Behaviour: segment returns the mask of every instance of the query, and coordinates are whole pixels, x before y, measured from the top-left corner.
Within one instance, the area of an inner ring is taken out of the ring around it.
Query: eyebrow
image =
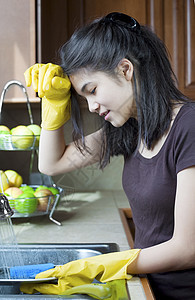
[[[88,82],[82,86],[81,91],[84,92],[88,84],[92,83],[90,82]]]

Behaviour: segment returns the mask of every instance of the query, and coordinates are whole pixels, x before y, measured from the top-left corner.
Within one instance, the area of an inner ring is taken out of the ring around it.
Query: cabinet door
[[[195,37],[194,33],[195,23],[195,4],[194,0],[151,0],[147,2],[147,24],[150,25],[157,34],[165,43],[168,49],[172,66],[178,80],[178,85],[180,90],[186,95],[195,100]]]
[[[0,51],[0,93],[4,86],[8,81],[13,80],[20,80],[24,85],[24,77],[23,73],[29,66],[35,63],[35,54],[36,50],[35,43],[35,0],[0,0],[0,38],[1,42]],[[24,95],[21,90],[17,87],[12,87],[6,94],[6,98],[24,98]],[[36,95],[29,88],[28,92],[30,96],[34,97]]]
[[[148,24],[165,43],[170,54],[170,58],[173,69],[178,79],[178,87],[186,95],[195,100],[195,37],[194,33],[195,23],[195,5],[194,0],[107,0],[60,0],[56,1],[48,0],[38,0],[41,4],[41,43],[38,45],[41,53],[40,57],[42,62],[50,61],[55,62],[55,56],[59,48],[70,36],[76,27],[80,26],[89,21],[113,11],[119,11],[130,15],[136,19],[142,24]]]
[[[195,37],[194,33],[195,23],[195,4],[194,0],[120,0],[122,1],[109,0],[105,1],[101,0],[86,0],[82,2],[82,9],[81,13],[83,18],[82,22],[84,23],[89,20],[106,14],[112,11],[119,11],[130,15],[137,19],[140,23],[149,25],[164,42],[166,45],[169,53],[172,66],[178,80],[178,87],[184,94],[195,100]]]
[[[38,23],[38,43],[37,45],[38,61],[43,63],[50,62],[57,63],[59,58],[58,51],[61,46],[69,38],[76,28],[81,26],[89,21],[113,11],[120,11],[132,15],[142,23],[146,23],[146,0],[108,0],[60,0],[56,1],[50,0],[37,0],[38,5],[37,8],[38,13],[37,17]]]
[[[95,18],[103,16],[111,12],[118,11],[130,15],[139,21],[140,23],[145,24],[146,22],[146,13],[147,1],[145,0],[122,0],[118,1],[114,0],[106,0],[108,1],[100,0],[92,0],[94,1],[89,0],[85,0],[84,2],[83,0],[83,8],[84,22],[91,20]]]
[[[195,4],[194,0],[186,0],[188,1],[184,1],[184,29],[183,27],[184,43],[183,53],[184,59],[184,72],[183,70],[184,75],[182,79],[182,75],[183,74],[179,75],[179,79],[181,86],[181,87],[184,91],[184,93],[195,100],[195,37],[194,33],[195,27]],[[179,48],[179,43],[178,45],[178,50]]]

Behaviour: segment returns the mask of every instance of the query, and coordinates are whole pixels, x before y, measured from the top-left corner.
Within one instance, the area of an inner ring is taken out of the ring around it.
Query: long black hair
[[[141,138],[149,150],[154,144],[169,128],[172,117],[172,113],[173,103],[184,102],[188,100],[176,87],[176,79],[172,70],[164,43],[146,26],[142,26],[132,18],[126,15],[119,13],[112,13],[107,16],[96,20],[75,31],[70,40],[63,45],[60,51],[61,61],[61,65],[64,71],[67,75],[71,75],[79,70],[83,68],[93,71],[101,71],[106,73],[111,76],[117,76],[115,71],[119,63],[123,58],[127,58],[133,64],[134,70],[133,78],[134,90],[134,94],[137,110],[137,119],[131,118],[121,127],[116,128],[109,122],[104,121],[103,128],[102,151],[100,162],[102,169],[109,161],[111,156],[123,154],[126,158],[133,153],[138,148]],[[78,124],[78,104],[73,100],[72,105],[73,110],[72,117],[74,129],[74,139],[84,136]]]

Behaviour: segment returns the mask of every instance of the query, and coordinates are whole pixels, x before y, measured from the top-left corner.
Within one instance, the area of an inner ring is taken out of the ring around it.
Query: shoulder
[[[190,132],[195,136],[195,103],[185,103],[180,109],[174,121],[173,127],[175,127],[175,132],[178,135],[186,133],[190,134]]]
[[[178,172],[185,168],[195,165],[195,103],[187,103],[182,106],[175,119],[172,130],[171,144],[173,148],[175,164],[176,164],[176,171]]]
[[[180,130],[184,131],[190,129],[194,128],[195,130],[195,102],[193,103],[187,103],[182,106],[179,111],[175,119],[174,124],[177,129],[177,131]]]
[[[194,134],[194,138],[195,136],[195,103],[187,103],[182,106],[177,114],[173,123],[173,129],[174,135],[179,136],[182,134],[191,134],[189,133]]]

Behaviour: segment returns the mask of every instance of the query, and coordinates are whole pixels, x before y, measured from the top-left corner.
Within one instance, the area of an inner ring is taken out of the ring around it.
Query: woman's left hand
[[[30,294],[37,292],[44,294],[63,294],[67,290],[73,287],[92,283],[94,279],[96,279],[101,282],[105,282],[112,281],[118,279],[131,279],[132,275],[127,274],[127,266],[129,270],[131,264],[136,260],[139,254],[140,249],[126,250],[128,251],[117,252],[94,256],[89,258],[77,260],[68,263],[62,266],[58,266],[53,269],[48,270],[41,273],[36,276],[36,279],[52,277],[56,277],[58,280],[58,284],[45,284],[47,283],[39,284],[22,284],[20,288],[22,292]]]

